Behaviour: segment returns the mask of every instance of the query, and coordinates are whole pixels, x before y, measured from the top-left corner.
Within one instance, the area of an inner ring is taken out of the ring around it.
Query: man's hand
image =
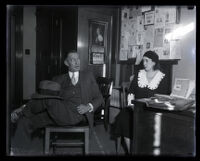
[[[88,105],[80,104],[77,108],[77,109],[80,114],[84,114],[90,110],[92,108]]]

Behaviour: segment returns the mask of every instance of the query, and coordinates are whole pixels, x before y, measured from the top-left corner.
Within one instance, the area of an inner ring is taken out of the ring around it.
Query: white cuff
[[[88,111],[91,112],[92,112],[94,108],[92,104],[90,103],[87,104],[92,108]]]

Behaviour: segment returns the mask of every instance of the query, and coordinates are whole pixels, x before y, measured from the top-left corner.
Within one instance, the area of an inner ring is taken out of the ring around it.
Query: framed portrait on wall
[[[107,46],[106,47],[107,41],[107,35],[108,23],[106,22],[95,20],[89,20],[89,54],[89,64],[104,64],[105,60],[105,54]]]
[[[150,12],[145,12],[144,15],[144,25],[153,25],[154,23],[154,11],[148,11]]]

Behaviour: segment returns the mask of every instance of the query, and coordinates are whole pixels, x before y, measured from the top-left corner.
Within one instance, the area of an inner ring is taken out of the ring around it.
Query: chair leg
[[[116,145],[117,143],[116,147],[117,146],[116,150],[118,151],[116,151],[118,155],[119,154],[121,145],[121,137],[119,137],[118,136],[117,141]]]
[[[105,121],[105,129],[107,132],[108,129],[109,120],[108,122],[109,119],[109,114],[108,107],[106,107],[105,112],[105,119],[104,117]]]
[[[50,146],[49,148],[50,142],[50,130],[51,129],[47,128],[45,130],[45,154],[49,154],[49,150]]]
[[[84,134],[85,134],[84,138],[85,136],[85,148],[84,146],[85,150],[84,148],[86,156],[88,153],[89,155],[89,129],[86,129]]]

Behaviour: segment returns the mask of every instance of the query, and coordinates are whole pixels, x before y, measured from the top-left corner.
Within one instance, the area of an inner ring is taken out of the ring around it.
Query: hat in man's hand
[[[42,81],[41,81],[39,85],[39,89],[42,89],[56,91],[60,91],[61,87],[59,83],[52,81],[48,80],[44,80]]]

